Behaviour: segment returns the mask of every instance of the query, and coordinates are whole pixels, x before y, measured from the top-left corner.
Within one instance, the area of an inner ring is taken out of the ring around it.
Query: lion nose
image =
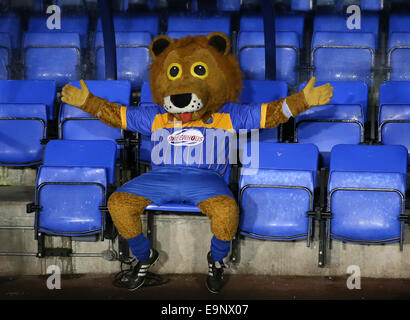
[[[175,106],[179,108],[183,108],[187,106],[190,103],[192,98],[192,94],[190,93],[186,93],[188,94],[183,94],[171,95],[170,99],[174,106]]]

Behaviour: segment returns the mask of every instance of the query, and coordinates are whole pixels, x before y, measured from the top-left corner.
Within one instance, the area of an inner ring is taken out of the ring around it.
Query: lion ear
[[[207,36],[208,40],[208,44],[213,47],[223,55],[227,55],[230,51],[231,47],[229,37],[225,34],[221,32],[212,32]]]
[[[171,38],[165,35],[159,35],[151,42],[150,47],[150,53],[153,59],[154,59],[160,55],[174,40]]]

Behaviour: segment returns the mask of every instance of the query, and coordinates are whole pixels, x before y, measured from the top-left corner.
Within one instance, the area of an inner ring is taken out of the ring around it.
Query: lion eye
[[[182,69],[180,65],[177,63],[172,63],[168,68],[168,77],[170,80],[174,80],[180,77],[182,73]]]
[[[206,71],[205,67],[202,65],[198,65],[194,67],[194,72],[198,75],[202,76],[205,75]]]
[[[206,64],[202,62],[197,62],[193,64],[191,68],[191,74],[196,77],[203,79],[207,77],[208,73],[208,69]]]
[[[177,66],[173,66],[170,70],[170,72],[169,72],[171,77],[175,77],[177,76],[179,72],[179,68]]]

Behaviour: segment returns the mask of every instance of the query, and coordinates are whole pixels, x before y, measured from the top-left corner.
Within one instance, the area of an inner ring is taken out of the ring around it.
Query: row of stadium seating
[[[386,80],[409,80],[408,58],[410,35],[410,15],[394,14],[390,16],[387,43],[380,47],[379,18],[377,14],[364,12],[361,18],[361,29],[347,29],[346,19],[343,15],[327,14],[318,14],[314,17],[310,51],[310,66],[304,66],[300,58],[307,36],[304,29],[306,17],[302,14],[279,15],[276,19],[277,80],[287,82],[289,86],[297,86],[300,81],[300,71],[305,69],[322,81],[365,81],[370,89],[374,86],[376,53],[382,50],[384,70],[387,70]],[[80,14],[64,16],[60,30],[48,29],[46,24],[47,16],[35,16],[30,18],[27,29],[24,33],[20,44],[21,32],[17,16],[13,14],[0,17],[0,79],[13,79],[11,70],[19,68],[23,70],[21,79],[40,79],[55,80],[58,88],[70,81],[77,80],[86,75],[91,79],[105,80],[104,47],[100,21],[94,31],[89,30],[88,15]],[[218,14],[212,15],[169,15],[166,34],[177,39],[185,35],[206,34],[212,31],[223,31],[231,36],[236,54],[246,79],[265,80],[265,60],[263,22],[261,15],[244,15],[240,18],[239,29],[232,33],[230,15]],[[158,16],[154,14],[136,15],[119,14],[114,17],[114,24],[116,32],[118,79],[131,81],[133,89],[139,90],[143,82],[148,80],[148,67],[150,63],[149,45],[153,37],[160,33]],[[12,60],[13,52],[17,48],[21,48],[21,61]],[[95,69],[89,66],[87,74],[84,65],[89,63],[95,64]],[[90,44],[90,61],[84,57]]]
[[[233,12],[241,10],[254,10],[260,7],[260,0],[216,0],[212,1],[208,0],[175,0],[112,0],[112,9],[122,12],[134,9],[146,9],[151,10],[167,8],[168,9],[184,9],[189,8],[193,11],[197,11],[204,7],[213,9],[220,12]],[[293,11],[308,11],[323,7],[326,8],[333,8],[337,10],[342,10],[345,6],[352,5],[360,5],[364,10],[380,11],[385,5],[383,0],[378,1],[370,0],[317,0],[313,2],[312,0],[275,0],[275,4]],[[6,1],[0,2],[0,10],[3,7],[8,9],[19,10],[28,10],[34,12],[45,11],[46,5],[53,4],[57,5],[64,10],[97,10],[97,0],[54,0],[48,1],[44,0],[16,0],[11,2]],[[389,0],[394,3],[403,0]]]
[[[308,248],[313,238],[314,222],[319,221],[324,230],[319,238],[319,267],[324,265],[323,253],[331,239],[362,244],[377,244],[397,242],[403,247],[404,226],[408,219],[404,212],[405,205],[407,174],[407,149],[402,146],[337,145],[332,149],[327,192],[323,191],[328,199],[326,208],[317,207],[317,175],[319,155],[317,147],[311,144],[298,144],[263,142],[259,143],[260,157],[258,166],[244,165],[239,173],[239,200],[241,208],[239,231],[244,236],[265,240],[280,241],[306,240]],[[58,236],[104,238],[104,231],[107,227],[107,202],[110,186],[115,180],[116,145],[110,141],[53,140],[48,143],[45,149],[44,163],[39,169],[36,185],[35,202],[28,205],[28,212],[35,212],[35,233],[37,241],[43,241],[44,234]],[[146,207],[147,211],[200,212],[193,204],[170,204],[160,206],[152,205]],[[43,247],[39,246],[39,257],[44,256]]]

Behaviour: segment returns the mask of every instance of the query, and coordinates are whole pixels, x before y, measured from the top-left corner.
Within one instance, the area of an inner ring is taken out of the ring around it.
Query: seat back
[[[314,74],[318,80],[327,81],[363,81],[370,86],[373,82],[373,76],[372,67],[374,66],[375,52],[377,45],[377,39],[373,33],[338,32],[315,32],[313,36],[312,43],[311,63],[315,68]]]
[[[55,98],[56,94],[56,86],[54,81],[45,80],[41,81],[33,80],[2,80],[0,83],[0,103],[21,104],[19,103],[28,104],[42,104],[46,106],[47,110],[47,119],[49,120],[53,119]]]
[[[109,184],[115,184],[115,165],[116,145],[111,141],[104,140],[96,141],[68,140],[52,140],[46,145],[44,156],[44,165],[54,167],[82,167],[80,166],[89,167],[104,168],[107,173],[107,179]]]
[[[259,31],[240,31],[238,35],[237,55],[240,66],[246,79],[259,80],[265,80],[265,56],[264,33]],[[295,85],[298,80],[298,74],[295,70],[296,65],[299,63],[299,44],[297,32],[277,32],[276,39],[276,79],[280,81],[285,81],[290,85]]]
[[[318,149],[312,144],[281,144],[261,142],[259,146],[259,161],[242,167],[239,181],[241,210],[240,229],[242,234],[254,238],[268,240],[292,240],[310,238],[312,227],[306,212],[313,210],[314,190],[316,186],[316,176],[318,168]]]
[[[378,140],[385,145],[403,145],[410,151],[410,141],[409,137],[410,129],[410,100],[408,96],[408,90],[410,90],[410,81],[389,81],[384,83],[380,86],[379,99],[379,116],[378,123],[379,127],[378,134]]]
[[[407,61],[410,56],[410,15],[406,14],[402,14],[392,13],[389,18],[388,48],[387,59],[387,65],[391,68],[391,72],[388,73],[388,80],[399,81],[406,81],[410,80],[408,75],[409,69]]]
[[[140,88],[143,82],[149,80],[149,66],[152,62],[150,56],[149,47],[152,39],[150,33],[146,32],[115,32],[116,42],[117,64],[117,79],[122,80],[129,80],[134,88]],[[97,79],[103,80],[106,78],[105,71],[105,57],[103,35],[101,31],[96,34],[95,50],[96,52],[96,67]]]
[[[65,140],[52,140],[46,145],[44,157],[44,165],[40,167],[37,177],[35,203],[42,208],[36,212],[35,225],[36,234],[42,232],[53,235],[66,236],[83,236],[103,232],[105,224],[105,215],[101,210],[107,203],[107,186],[114,183],[114,176],[116,145],[110,141],[87,141]]]
[[[105,224],[105,218],[99,207],[106,206],[107,196],[107,173],[104,168],[83,166],[79,167],[66,166],[43,166],[39,169],[36,187],[36,203],[42,207],[41,211],[36,213],[35,226],[36,232],[42,232],[53,235],[64,236],[85,236],[103,232]]]
[[[81,75],[80,65],[81,67],[81,47],[79,34],[75,33],[25,33],[23,43],[24,53],[25,79],[32,80],[54,80],[58,88],[62,87],[68,82],[80,79]]]
[[[304,46],[304,39],[303,41],[305,19],[303,15],[298,13],[296,14],[292,14],[284,15],[278,14],[275,18],[275,28],[276,32],[295,32],[297,35],[299,44],[298,47],[301,48]],[[256,15],[246,14],[241,17],[240,22],[240,31],[254,31],[263,32],[264,30],[263,19],[262,15]]]
[[[356,242],[366,244],[374,244],[403,241],[403,222],[399,220],[399,216],[404,213],[407,170],[407,150],[402,146],[337,145],[332,149],[329,173],[328,194],[328,209],[332,214],[332,218],[328,223],[328,237],[338,240]]]
[[[28,166],[38,164],[42,162],[43,154],[43,150],[42,139],[46,139],[47,135],[47,112],[45,104],[36,104],[22,103],[18,104],[8,103],[0,103],[0,165],[7,166]]]

